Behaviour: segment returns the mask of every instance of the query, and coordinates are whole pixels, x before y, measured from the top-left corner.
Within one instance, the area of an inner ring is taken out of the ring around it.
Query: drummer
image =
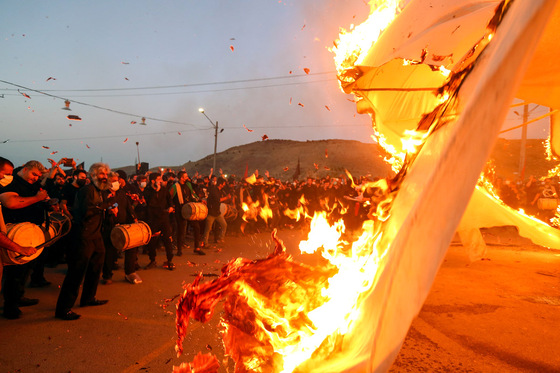
[[[130,186],[127,182],[127,174],[122,170],[118,170],[117,172],[119,186],[116,191],[115,196],[115,200],[117,204],[115,222],[117,224],[123,224],[138,223],[138,219],[135,213],[133,202],[130,196]],[[132,284],[138,284],[142,283],[142,280],[136,272],[139,268],[138,261],[138,247],[125,250],[124,255],[125,280]]]
[[[40,226],[45,220],[47,205],[44,201],[48,198],[47,192],[40,186],[39,179],[47,170],[40,162],[32,160],[28,162],[22,167],[17,169],[12,182],[1,190],[0,201],[4,218],[6,223],[18,223],[29,222]],[[19,307],[30,306],[37,304],[39,300],[24,297],[24,287],[26,279],[32,269],[33,260],[24,264],[8,266],[4,269],[4,286],[3,291],[4,303],[3,316],[9,319],[18,319],[22,313]]]
[[[114,205],[109,208],[103,223],[102,232],[104,243],[106,249],[101,282],[102,284],[107,285],[112,284],[113,270],[116,266],[118,256],[118,252],[112,243],[110,238],[112,229],[118,224],[129,224],[138,222],[133,208],[131,198],[127,196],[125,188],[120,188],[126,184],[118,172],[110,172],[108,179],[110,189],[114,194]],[[125,268],[128,264],[128,272],[126,267],[125,270],[125,279],[132,284],[138,284],[142,282],[141,278],[135,273],[137,262],[137,248],[132,248],[125,253]],[[123,178],[126,179],[126,173]],[[129,255],[128,251],[132,251]]]
[[[35,254],[37,250],[32,247],[23,247],[10,239],[6,234],[6,229],[2,215],[0,216],[0,248],[13,251],[23,255],[28,256]],[[5,158],[0,157],[0,194],[4,187],[10,184],[13,179],[13,175],[12,174],[14,166],[12,162]],[[1,259],[0,262],[0,287],[1,289],[1,284],[3,269],[3,264]],[[1,215],[1,209],[0,214]]]
[[[186,247],[185,240],[188,225],[193,228],[194,238],[194,253],[200,255],[206,255],[201,249],[201,234],[202,230],[200,225],[202,221],[189,221],[184,218],[181,213],[183,207],[186,203],[195,202],[200,202],[198,197],[194,190],[187,173],[184,171],[179,171],[177,175],[177,182],[170,188],[170,192],[176,211],[175,215],[177,223],[177,242],[177,256],[181,256],[183,248]]]

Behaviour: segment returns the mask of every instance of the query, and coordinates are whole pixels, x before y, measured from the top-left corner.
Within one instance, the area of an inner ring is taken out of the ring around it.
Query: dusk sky
[[[197,110],[202,106],[210,119],[225,130],[218,136],[218,151],[260,140],[264,134],[270,139],[316,140],[337,138],[373,142],[370,116],[357,114],[352,98],[338,89],[332,53],[327,50],[338,37],[340,27],[346,29],[365,20],[370,12],[365,0],[314,0],[274,1],[262,0],[214,1],[27,1],[5,2],[0,18],[0,48],[2,57],[0,79],[0,154],[18,165],[34,158],[48,165],[47,158],[72,157],[89,165],[102,159],[112,167],[132,165],[137,161],[137,141],[141,160],[153,166],[177,166],[213,153],[214,131],[208,119]],[[531,137],[546,137],[546,128],[532,128]],[[505,122],[504,129],[521,123],[514,115]],[[71,101],[70,111],[62,110],[65,98]],[[78,115],[82,121],[67,120],[66,115]],[[547,108],[540,108],[532,112],[535,116]],[[146,117],[145,125],[141,125],[141,117]]]

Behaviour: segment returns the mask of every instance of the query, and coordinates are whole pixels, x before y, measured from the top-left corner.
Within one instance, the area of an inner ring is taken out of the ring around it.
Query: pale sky
[[[247,1],[22,1],[6,2],[0,15],[1,80],[27,88],[0,83],[0,103],[1,117],[0,154],[19,164],[33,158],[46,163],[47,158],[73,157],[90,164],[102,159],[113,167],[135,164],[137,149],[135,142],[139,142],[140,159],[154,165],[180,165],[190,160],[197,160],[213,152],[214,134],[211,123],[197,110],[203,106],[209,118],[225,130],[218,136],[218,151],[259,140],[266,134],[271,139],[315,140],[337,138],[371,141],[370,117],[356,114],[355,105],[338,88],[332,54],[327,50],[338,36],[339,27],[349,28],[350,23],[367,19],[369,8],[363,0]],[[71,103],[70,111],[60,110],[65,104],[63,98],[86,104]],[[65,119],[68,114],[83,118],[79,122]],[[43,95],[29,89],[41,91],[60,98]],[[139,124],[143,116],[147,118],[145,127]]]
[[[0,81],[0,104],[0,154],[18,165],[34,158],[48,165],[47,158],[71,157],[89,164],[102,160],[114,168],[134,164],[137,159],[137,141],[141,160],[153,166],[174,166],[212,154],[214,146],[214,131],[210,122],[197,110],[202,106],[211,120],[224,130],[218,137],[218,151],[260,140],[264,134],[271,139],[316,140],[338,138],[372,142],[370,116],[356,114],[355,104],[338,87],[332,53],[327,50],[338,37],[339,27],[348,29],[352,23],[359,24],[368,17],[369,7],[365,0],[298,0],[272,1],[266,0],[102,1],[54,1],[22,0],[4,2],[0,16]],[[531,126],[530,137],[544,137],[548,130]],[[513,115],[504,124],[504,129],[522,122]],[[69,121],[66,115],[78,115],[83,121]],[[71,111],[60,110],[69,98]],[[142,117],[146,117],[146,125],[140,125]]]

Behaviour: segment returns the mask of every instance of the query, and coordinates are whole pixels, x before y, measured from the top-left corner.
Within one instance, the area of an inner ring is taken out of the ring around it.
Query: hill
[[[367,175],[385,177],[392,173],[383,160],[385,153],[381,147],[376,144],[368,144],[357,141],[344,140],[297,141],[287,140],[267,140],[234,147],[218,153],[216,158],[217,168],[221,168],[225,174],[243,176],[247,167],[249,176],[257,169],[262,175],[267,169],[271,176],[284,180],[291,180],[300,159],[300,180],[308,176],[315,177],[339,177],[346,169],[356,176]],[[518,177],[521,140],[498,139],[490,157],[498,176],[513,179]],[[538,177],[546,175],[548,170],[556,166],[558,162],[545,160],[544,139],[527,139],[525,177],[532,174]],[[183,168],[191,175],[197,172],[208,175],[213,163],[213,154],[199,160],[179,165],[162,167],[177,170]],[[134,172],[135,166],[121,167],[130,175]],[[150,170],[158,170],[158,166]]]
[[[255,142],[230,148],[216,155],[217,168],[223,170],[224,174],[242,177],[247,169],[250,176],[257,169],[262,176],[267,169],[270,175],[281,180],[291,180],[297,168],[299,158],[300,168],[300,181],[308,176],[321,178],[326,176],[337,177],[345,173],[345,168],[355,176],[362,176],[366,175],[384,177],[391,173],[390,168],[383,160],[384,152],[382,148],[376,144],[368,144],[357,141],[343,140],[295,141],[289,140],[269,140]],[[202,174],[208,174],[213,164],[213,153],[197,161],[187,163],[177,166],[160,166],[174,170],[185,169],[191,175],[198,171]],[[131,174],[135,171],[134,165],[120,168]],[[156,170],[160,167],[155,167],[150,170]]]
[[[270,176],[284,180],[291,180],[297,168],[299,159],[300,173],[299,179],[303,179],[309,176],[319,178],[327,176],[336,177],[344,173],[346,169],[356,176],[368,175],[385,177],[390,170],[383,160],[383,151],[377,144],[367,144],[356,141],[344,140],[327,140],[302,142],[289,140],[267,140],[234,147],[217,154],[216,160],[217,168],[221,168],[225,174],[243,176],[247,168],[249,176],[257,169],[261,175],[268,169]],[[189,174],[198,171],[204,173],[208,173],[213,163],[213,154],[200,160],[182,165]]]

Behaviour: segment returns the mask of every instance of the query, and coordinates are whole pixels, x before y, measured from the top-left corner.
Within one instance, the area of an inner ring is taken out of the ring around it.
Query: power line
[[[242,90],[268,88],[285,86],[296,85],[308,84],[315,83],[319,83],[338,80],[335,78],[330,79],[326,79],[303,82],[297,82],[278,84],[257,86],[243,87],[226,88],[214,89],[191,91],[174,92],[156,93],[123,94],[105,95],[72,95],[72,97],[91,98],[119,97],[128,97],[151,96],[179,95],[184,94],[219,92],[225,91]],[[12,96],[16,96],[19,94],[7,94],[5,95]]]
[[[40,92],[91,92],[114,91],[139,90],[158,89],[180,88],[213,85],[232,84],[274,80],[287,79],[291,79],[310,76],[332,74],[336,75],[336,71],[332,71],[328,72],[323,72],[304,74],[294,74],[286,76],[269,77],[249,79],[236,80],[216,82],[186,84],[158,86],[137,87],[127,88],[101,88],[79,89],[58,90],[54,89],[41,89]]]
[[[147,119],[154,121],[168,123],[183,125],[194,127],[196,127],[196,125],[190,123],[186,123],[167,120],[151,117],[129,113],[108,108],[102,107],[98,105],[91,104],[79,101],[67,99],[72,103],[95,108],[101,110],[137,118],[141,117]],[[62,100],[68,100],[64,98],[38,90],[20,85],[2,80],[0,82],[34,92],[47,96],[55,98]]]
[[[22,143],[41,142],[45,143],[50,142],[88,140],[118,138],[123,138],[145,136],[163,135],[172,134],[179,134],[185,132],[206,131],[213,130],[213,128],[200,128],[196,129],[192,129],[180,131],[168,131],[138,134],[125,134],[115,135],[99,136],[83,137],[63,138],[41,139],[10,140],[5,143]],[[311,128],[315,127],[330,128],[357,127],[366,127],[362,124],[350,125],[340,125],[336,126],[332,125],[322,125],[319,124],[315,125],[310,125],[266,126],[252,127],[253,130],[259,129],[284,128]],[[230,130],[241,130],[246,131],[245,127],[221,127]]]

